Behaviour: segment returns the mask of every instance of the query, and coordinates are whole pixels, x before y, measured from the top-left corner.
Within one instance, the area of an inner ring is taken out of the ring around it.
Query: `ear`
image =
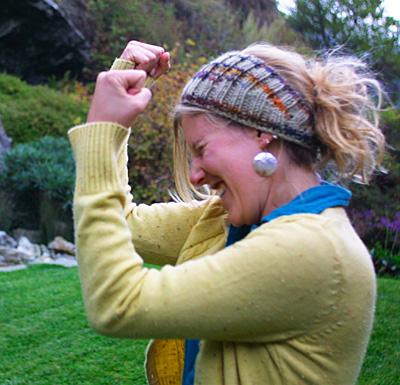
[[[272,141],[276,139],[276,136],[272,134],[264,132],[258,131],[257,139],[259,143],[260,147],[261,150],[265,150],[265,149]]]

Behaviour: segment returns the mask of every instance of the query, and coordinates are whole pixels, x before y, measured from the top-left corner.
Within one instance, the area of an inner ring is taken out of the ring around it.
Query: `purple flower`
[[[395,231],[399,231],[400,229],[400,221],[395,221],[391,223],[391,228]]]
[[[380,221],[380,224],[386,227],[390,227],[390,223],[391,224],[389,220],[387,218],[383,217],[382,217]]]

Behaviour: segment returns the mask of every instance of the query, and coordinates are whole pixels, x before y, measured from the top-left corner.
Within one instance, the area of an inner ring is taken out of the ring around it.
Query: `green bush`
[[[2,118],[4,128],[8,136],[12,138],[14,144],[30,142],[46,135],[66,137],[68,129],[75,124],[80,123],[86,120],[87,113],[89,104],[85,99],[77,97],[77,94],[65,94],[61,92],[57,92],[45,86],[31,86],[16,77],[5,74],[0,74],[0,114]]]
[[[5,168],[0,178],[0,182],[4,188],[9,189],[15,193],[22,193],[26,191],[31,191],[40,193],[49,198],[60,200],[67,206],[71,205],[74,185],[74,162],[71,148],[67,139],[46,136],[36,141],[17,145],[4,155],[3,159]]]
[[[142,0],[85,0],[85,10],[86,16],[79,19],[73,17],[74,21],[85,36],[92,48],[92,55],[84,70],[84,78],[89,81],[94,81],[98,72],[108,69],[112,61],[121,54],[129,40],[141,40],[151,44],[161,44],[171,47],[175,42],[183,39],[181,24],[175,17],[173,4],[166,4],[160,1]],[[82,6],[82,0],[68,0],[58,0],[59,6],[67,11],[72,6]]]
[[[0,178],[0,188],[7,193],[12,193],[14,197],[15,215],[13,222],[9,227],[20,227],[37,229],[41,230],[42,241],[46,243],[52,240],[58,234],[70,240],[72,239],[72,220],[71,209],[75,179],[74,162],[71,148],[67,139],[46,136],[34,142],[19,144],[3,155],[4,166]]]
[[[130,162],[129,167],[129,177],[136,202],[150,203],[170,200],[169,192],[173,190],[174,182],[172,162],[173,140],[171,114],[172,110],[177,103],[183,86],[199,67],[199,64],[178,64],[169,72],[156,82],[152,89],[153,97],[151,102],[142,115],[139,116],[133,127],[128,150]],[[176,55],[176,51],[172,51],[172,58]]]
[[[0,230],[8,232],[11,230],[15,215],[15,205],[13,195],[4,191],[0,190]]]
[[[374,262],[375,268],[379,276],[400,276],[400,254],[398,248],[397,251],[399,253],[395,254],[393,251],[383,247],[378,241],[370,251]],[[397,235],[399,230],[397,228]]]
[[[84,78],[90,81],[94,80],[98,72],[107,69],[114,58],[119,56],[129,40],[138,40],[153,44],[161,45],[170,50],[178,44],[181,48],[177,58],[179,62],[203,56],[215,55],[227,50],[240,48],[245,45],[239,19],[231,8],[222,0],[96,0],[56,0],[59,5],[72,19],[85,36],[92,48],[92,57],[85,66]]]
[[[350,187],[353,193],[349,214],[353,224],[358,233],[371,252],[378,273],[387,274],[400,274],[400,265],[397,260],[400,252],[400,239],[399,235],[400,219],[399,203],[400,199],[400,137],[398,129],[400,122],[400,112],[397,108],[382,112],[382,127],[387,139],[387,149],[380,172],[376,173],[368,186],[366,185],[354,184]]]

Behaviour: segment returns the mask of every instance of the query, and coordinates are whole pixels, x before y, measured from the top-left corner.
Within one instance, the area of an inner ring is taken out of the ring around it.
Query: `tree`
[[[399,97],[400,51],[400,22],[395,20],[391,17],[384,16],[383,0],[296,0],[296,4],[288,18],[289,24],[306,38],[311,44],[314,49],[328,49],[339,46],[343,46],[355,54],[362,54],[372,67],[377,72],[379,77],[387,83],[394,96]]]
[[[225,2],[231,6],[238,14],[241,25],[243,25],[244,22],[251,13],[255,16],[258,22],[258,28],[260,28],[265,24],[263,23],[270,24],[276,19],[278,13],[276,0],[225,0]]]

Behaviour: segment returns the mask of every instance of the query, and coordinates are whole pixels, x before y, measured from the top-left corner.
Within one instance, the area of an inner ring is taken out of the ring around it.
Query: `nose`
[[[197,159],[192,162],[190,170],[190,181],[194,186],[199,187],[200,187],[205,184],[206,173],[205,172],[199,163]]]

